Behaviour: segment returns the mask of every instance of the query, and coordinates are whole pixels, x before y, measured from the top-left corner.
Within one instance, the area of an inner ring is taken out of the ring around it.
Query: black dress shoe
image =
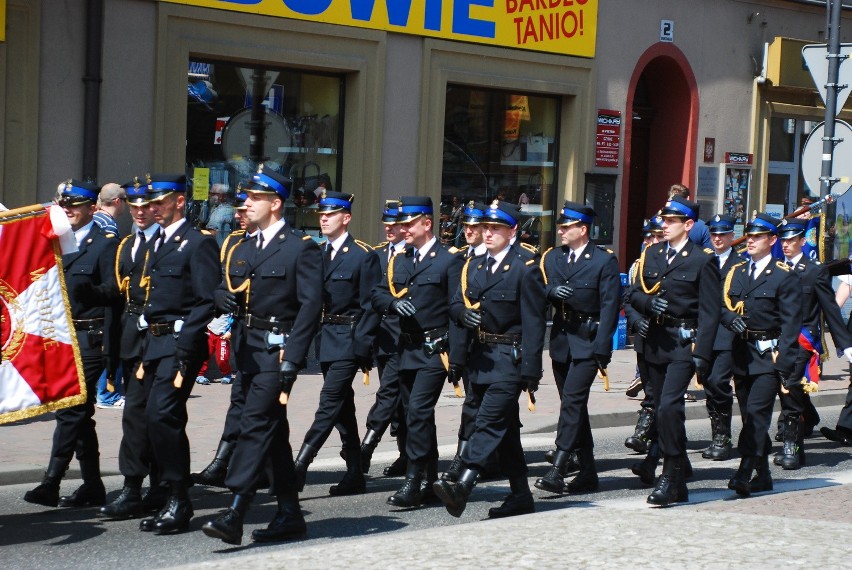
[[[142,508],[144,513],[156,513],[163,509],[169,500],[170,492],[168,488],[158,485],[149,488],[142,497]]]
[[[53,507],[57,507],[59,500],[59,483],[58,480],[54,482],[50,481],[44,482],[33,489],[26,492],[23,498],[27,502],[44,506]]]
[[[118,497],[112,502],[100,508],[99,515],[112,519],[119,520],[139,516],[144,513],[141,493],[139,489],[125,486]]]
[[[490,518],[502,518],[533,513],[535,509],[533,497],[531,493],[524,493],[520,494],[511,494],[506,498],[501,506],[490,508],[488,514]]]
[[[406,508],[412,508],[419,507],[422,503],[421,480],[421,476],[415,477],[406,477],[402,487],[392,496],[387,499],[387,504],[397,507]]]
[[[852,446],[852,431],[839,427],[835,429],[831,429],[826,427],[820,428],[820,433],[827,439],[840,443],[846,446]]]
[[[194,513],[190,499],[182,499],[172,496],[164,509],[156,516],[153,528],[153,532],[158,535],[182,532],[188,529],[190,520]]]
[[[242,543],[243,527],[243,516],[233,509],[229,508],[215,520],[209,521],[200,528],[204,534],[213,538],[217,538],[228,544],[238,545]]]
[[[555,494],[562,494],[564,491],[564,481],[559,468],[557,467],[552,467],[545,476],[537,479],[534,485],[537,489],[543,490]]]
[[[106,492],[102,483],[99,481],[95,483],[89,483],[85,482],[76,490],[71,495],[60,497],[58,503],[58,507],[73,507],[77,508],[106,505]]]
[[[750,482],[750,492],[764,492],[773,490],[773,481],[769,473],[768,469],[764,470],[758,470]]]
[[[299,508],[289,508],[285,509],[279,508],[272,522],[268,525],[266,529],[257,529],[252,532],[252,539],[257,542],[273,542],[301,538],[305,536],[306,532],[306,524]]]
[[[366,493],[366,482],[362,472],[357,473],[347,472],[339,483],[330,487],[329,494],[333,496],[343,496],[361,494]]]
[[[394,462],[383,470],[384,476],[391,477],[397,477],[405,475],[407,467],[408,460],[404,455],[400,455]]]
[[[153,532],[157,516],[152,517],[147,517],[140,520],[139,527],[140,531],[145,532]]]

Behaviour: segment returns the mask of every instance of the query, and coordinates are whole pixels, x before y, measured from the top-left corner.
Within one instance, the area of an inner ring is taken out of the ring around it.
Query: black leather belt
[[[448,329],[445,327],[440,327],[419,333],[413,333],[401,332],[401,339],[407,343],[415,343],[430,342],[442,338],[447,335]]]
[[[756,330],[748,329],[739,335],[743,340],[750,341],[757,341],[774,340],[780,338],[780,330]]]
[[[562,319],[569,322],[578,323],[593,321],[599,321],[600,317],[599,313],[586,313],[572,310],[562,309]]]
[[[239,318],[243,321],[246,327],[258,329],[272,332],[276,334],[283,333],[287,333],[292,329],[293,323],[292,321],[281,321],[273,317],[265,319],[249,313]]]
[[[479,336],[479,341],[482,343],[496,344],[515,345],[519,344],[521,339],[521,334],[494,334],[480,331]]]
[[[149,333],[155,336],[163,336],[174,332],[174,322],[167,323],[149,323],[148,328]]]
[[[698,320],[694,319],[682,318],[664,314],[662,314],[652,318],[652,320],[658,324],[662,324],[680,327],[687,329],[693,329],[697,328]]]
[[[73,319],[73,322],[75,330],[98,330],[103,328],[104,324],[104,318],[95,318],[91,319]]]
[[[322,324],[336,324],[355,325],[359,319],[357,317],[349,315],[323,315],[322,320]]]
[[[128,302],[125,306],[125,312],[135,315],[142,315],[144,311],[144,305],[135,303]]]

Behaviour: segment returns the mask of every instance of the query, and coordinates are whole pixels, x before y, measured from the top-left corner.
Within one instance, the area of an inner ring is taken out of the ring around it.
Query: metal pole
[[[252,78],[252,99],[250,129],[250,160],[255,163],[258,164],[264,161],[265,117],[265,108],[262,103],[265,97],[265,69],[261,68],[254,68]]]
[[[828,40],[828,77],[826,85],[825,127],[823,141],[823,155],[822,160],[820,197],[824,198],[830,194],[832,187],[838,180],[833,177],[833,161],[834,149],[838,141],[835,135],[835,123],[837,112],[837,95],[842,86],[838,86],[839,69],[841,61],[840,50],[840,19],[842,4],[841,0],[828,0],[826,4],[828,12],[829,27],[826,31],[826,36]],[[835,219],[834,213],[834,207],[827,207],[824,213],[826,217],[826,231],[822,238],[822,249],[825,261],[833,257],[833,228],[829,228],[830,221]]]

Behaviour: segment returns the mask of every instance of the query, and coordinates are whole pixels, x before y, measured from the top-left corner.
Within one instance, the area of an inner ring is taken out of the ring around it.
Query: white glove
[[[852,347],[848,347],[843,350],[843,354],[851,364],[852,362]]]

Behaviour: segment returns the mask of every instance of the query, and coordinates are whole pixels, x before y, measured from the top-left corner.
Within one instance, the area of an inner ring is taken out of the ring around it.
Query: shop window
[[[560,123],[558,98],[514,92],[477,89],[456,85],[447,85],[441,199],[441,238],[447,243],[462,246],[465,242],[460,220],[464,206],[470,201],[479,201],[487,205],[496,200],[503,200],[519,205],[524,216],[519,225],[519,239],[540,248],[553,240],[554,208]]]
[[[286,217],[289,224],[319,237],[316,203],[323,190],[339,190],[341,185],[341,161],[344,84],[343,76],[289,69],[255,68],[227,62],[191,60],[189,64],[187,92],[186,166],[188,180],[192,183],[193,199],[190,204],[189,219],[198,226],[215,229],[221,238],[231,230],[231,224],[221,221],[228,216],[214,215],[213,210],[223,202],[232,200],[238,184],[248,182],[261,162],[293,179],[291,195],[286,204]],[[262,125],[252,120],[253,105],[257,114],[263,118]],[[253,95],[255,91],[263,93],[256,104]]]

